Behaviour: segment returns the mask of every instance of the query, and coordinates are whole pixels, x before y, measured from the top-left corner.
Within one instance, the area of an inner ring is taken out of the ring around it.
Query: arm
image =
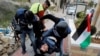
[[[50,19],[51,20],[55,23],[57,23],[59,20],[60,19],[50,14],[48,14],[44,16],[40,19],[42,21],[46,19]]]

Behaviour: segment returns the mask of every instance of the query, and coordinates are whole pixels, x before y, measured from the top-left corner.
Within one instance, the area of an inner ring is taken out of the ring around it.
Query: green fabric
[[[39,13],[38,12],[38,7],[39,6],[39,10],[40,11],[44,10],[42,4],[39,3],[34,3],[31,7],[30,10],[31,11],[35,14]],[[39,4],[40,4],[40,7],[39,5]]]
[[[80,45],[82,49],[86,49],[90,43],[91,41],[91,35],[90,35],[86,38],[87,39],[83,41]]]

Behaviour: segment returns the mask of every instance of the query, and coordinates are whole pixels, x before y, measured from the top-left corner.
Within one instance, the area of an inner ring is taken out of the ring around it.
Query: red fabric
[[[91,15],[92,14],[88,14],[87,19],[87,28],[88,26],[87,31],[90,32],[91,28],[90,29],[91,25],[90,23]]]
[[[43,10],[41,11],[39,11],[38,14],[39,19],[40,19],[44,16],[44,12],[46,11]],[[43,20],[39,20],[42,22],[43,28],[45,28],[44,21]]]
[[[38,14],[39,18],[42,18],[44,15],[44,11],[39,11]]]

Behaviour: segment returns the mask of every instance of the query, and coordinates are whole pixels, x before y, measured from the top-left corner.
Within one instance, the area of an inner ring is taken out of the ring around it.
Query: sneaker
[[[42,54],[35,54],[35,56],[45,56]]]
[[[63,56],[69,56],[69,54],[63,54]]]

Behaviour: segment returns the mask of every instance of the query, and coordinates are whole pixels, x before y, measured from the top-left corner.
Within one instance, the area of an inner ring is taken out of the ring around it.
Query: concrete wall
[[[72,44],[71,49],[71,56],[98,56],[99,52],[100,52],[100,48],[97,48],[89,47],[85,50],[80,49],[80,47],[76,45],[73,46]]]
[[[99,1],[96,7],[95,12],[93,16],[92,23],[92,25],[97,27],[97,31],[100,31],[100,0]]]
[[[97,32],[100,31],[100,14],[96,24]]]

